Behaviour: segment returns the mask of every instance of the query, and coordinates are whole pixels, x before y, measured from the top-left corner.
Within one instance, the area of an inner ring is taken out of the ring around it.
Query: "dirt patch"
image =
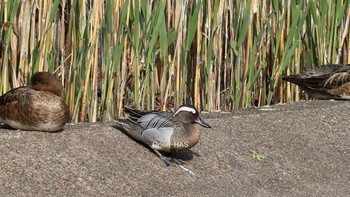
[[[166,167],[153,152],[133,141],[121,132],[105,124],[87,124],[67,125],[64,131],[57,133],[45,133],[0,129],[0,167],[1,178],[0,196],[95,196],[146,195],[153,194],[161,196],[217,195],[230,196],[348,196],[350,192],[350,123],[349,116],[350,106],[349,102],[333,101],[305,101],[297,103],[246,110],[240,110],[229,113],[216,113],[202,114],[203,118],[211,125],[213,129],[203,129],[203,135],[200,143],[189,151],[177,153],[176,157],[185,160],[185,169],[180,167]]]

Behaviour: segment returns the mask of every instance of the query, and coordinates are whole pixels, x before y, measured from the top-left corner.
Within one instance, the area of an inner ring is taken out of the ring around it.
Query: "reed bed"
[[[1,79],[0,88],[1,94],[12,88],[27,84],[32,72],[43,71],[55,72],[65,86],[67,102],[73,122],[94,121],[105,121],[122,115],[122,106],[126,105],[144,109],[155,109],[164,110],[178,106],[184,103],[193,104],[197,109],[209,111],[237,109],[299,100],[301,94],[299,88],[281,81],[280,76],[299,72],[305,69],[327,63],[346,64],[350,62],[349,27],[350,13],[348,0],[335,1],[331,0],[320,1],[310,0],[263,1],[251,0],[192,1],[188,0],[180,1],[94,0],[48,0],[0,0],[0,59]]]

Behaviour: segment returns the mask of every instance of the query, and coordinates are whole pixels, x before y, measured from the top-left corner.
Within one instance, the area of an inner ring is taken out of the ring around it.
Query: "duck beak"
[[[195,120],[195,124],[196,123],[206,128],[211,128],[211,126],[205,122],[199,117]]]

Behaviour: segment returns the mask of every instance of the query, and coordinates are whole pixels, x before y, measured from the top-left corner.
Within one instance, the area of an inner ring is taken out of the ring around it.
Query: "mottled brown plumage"
[[[310,96],[314,98],[323,99],[346,99],[344,100],[350,99],[350,65],[334,65],[328,64],[330,65],[324,65],[304,72],[299,74],[282,77],[283,80],[288,81],[295,84],[299,86]]]
[[[64,99],[64,90],[62,85],[58,79],[57,80],[53,74],[46,72],[37,72],[32,77],[30,86],[24,86],[13,89],[0,96],[0,122],[6,124],[15,129],[46,131],[60,131],[68,120],[68,109]]]

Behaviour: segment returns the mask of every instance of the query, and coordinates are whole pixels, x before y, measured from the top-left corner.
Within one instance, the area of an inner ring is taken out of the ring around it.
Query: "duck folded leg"
[[[177,164],[180,165],[184,165],[185,163],[183,160],[176,158],[175,154],[172,152],[171,153],[171,160],[172,162]]]
[[[152,147],[153,150],[157,155],[167,166],[173,165],[175,164],[171,162],[171,160],[161,154],[157,149],[153,148]]]

